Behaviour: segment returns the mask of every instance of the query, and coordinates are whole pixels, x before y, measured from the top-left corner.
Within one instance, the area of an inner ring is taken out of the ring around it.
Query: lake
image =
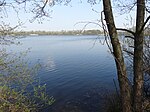
[[[38,76],[41,84],[46,84],[47,91],[48,95],[53,96],[56,100],[54,104],[42,110],[42,112],[102,112],[105,106],[105,96],[115,90],[113,79],[116,80],[116,76],[115,63],[111,54],[110,53],[106,44],[103,45],[104,40],[104,36],[93,36],[88,36],[28,36],[19,40],[23,44],[19,45],[13,45],[9,46],[10,50],[18,52],[27,50],[29,47],[31,52],[29,52],[27,58],[31,64],[36,64],[38,61],[42,65],[42,69],[38,72]]]

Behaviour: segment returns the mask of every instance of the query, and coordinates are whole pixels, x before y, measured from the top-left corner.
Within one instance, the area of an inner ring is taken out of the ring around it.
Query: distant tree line
[[[17,31],[7,32],[7,35],[6,33],[5,35],[20,36],[35,35],[100,35],[104,33],[103,31],[99,30],[71,30],[69,31],[64,30],[60,31]],[[129,35],[131,34],[127,32],[123,32],[121,31],[117,33],[119,34],[117,35]],[[146,36],[150,35],[149,30],[145,30],[145,34]],[[4,33],[5,32],[0,32],[1,37],[3,34],[4,36]],[[132,27],[131,29],[133,29]]]
[[[14,36],[21,35],[96,35],[103,34],[103,32],[99,30],[74,30],[70,31],[72,30],[68,31],[63,30],[61,31],[15,31],[8,34],[9,35],[16,35]]]
[[[93,29],[95,30],[73,30],[65,31],[67,30],[57,31],[39,31],[41,30],[37,31],[14,31],[0,32],[0,36],[6,35],[19,36],[35,35],[99,35],[104,34],[103,30],[97,30]],[[118,35],[131,35],[130,33],[122,31],[118,32]],[[145,30],[145,35],[148,36],[150,35],[150,30],[148,29]],[[134,30],[134,28],[130,28],[130,30]]]

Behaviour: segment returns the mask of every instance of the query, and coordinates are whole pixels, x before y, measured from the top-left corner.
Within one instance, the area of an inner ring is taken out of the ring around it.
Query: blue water
[[[42,67],[38,74],[39,79],[42,84],[46,83],[47,91],[48,95],[53,96],[56,100],[54,104],[40,111],[47,112],[102,112],[105,104],[105,100],[104,96],[110,92],[114,90],[114,86],[113,79],[117,79],[116,78],[115,64],[113,58],[110,53],[106,44],[103,45],[104,37],[100,36],[29,36],[19,40],[22,44],[17,46],[12,44],[9,49],[17,52],[24,51],[30,48],[30,52],[28,54],[27,59],[33,64],[39,62],[42,66]]]

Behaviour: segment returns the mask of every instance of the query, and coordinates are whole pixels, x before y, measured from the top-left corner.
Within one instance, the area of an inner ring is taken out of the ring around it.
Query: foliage
[[[38,64],[34,66],[29,68],[29,64],[25,59],[27,52],[19,53],[21,54],[8,53],[3,49],[0,54],[0,109],[1,111],[0,112],[24,112],[39,111],[37,110],[43,108],[43,106],[50,105],[55,101],[53,97],[49,97],[46,93],[46,85],[36,84],[36,80],[37,81],[35,78],[36,74],[40,67],[40,65]]]

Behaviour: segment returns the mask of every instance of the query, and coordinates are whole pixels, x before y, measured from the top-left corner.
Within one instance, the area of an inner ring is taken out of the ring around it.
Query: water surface
[[[53,96],[57,101],[51,106],[42,110],[44,112],[98,112],[102,112],[103,110],[105,100],[104,96],[110,91],[114,91],[114,86],[113,79],[117,79],[116,78],[115,66],[113,58],[109,52],[106,44],[100,44],[104,41],[104,37],[100,36],[28,36],[28,37],[20,39],[22,45],[16,46],[14,45],[9,48],[10,49],[18,52],[26,50],[29,48],[31,52],[28,55],[27,59],[33,64],[37,62],[40,62],[43,68],[39,71],[38,76],[42,84],[46,83],[47,91],[48,95]]]

